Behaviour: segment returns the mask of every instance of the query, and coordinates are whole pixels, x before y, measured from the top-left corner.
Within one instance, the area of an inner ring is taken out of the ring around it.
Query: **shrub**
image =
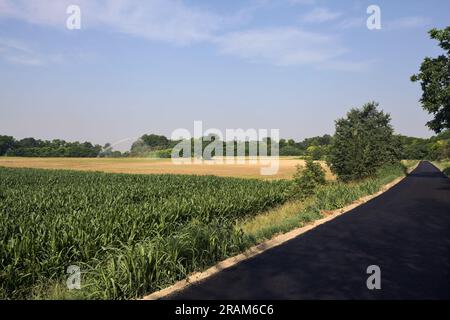
[[[331,170],[343,181],[356,180],[374,176],[380,168],[386,165],[398,162],[398,148],[393,137],[393,129],[390,123],[390,116],[382,111],[377,110],[378,103],[372,102],[363,106],[363,109],[353,109],[347,113],[347,117],[336,120],[336,132],[331,147],[330,154],[328,159]]]
[[[294,184],[295,192],[299,194],[302,197],[306,197],[314,194],[318,186],[326,184],[325,176],[325,172],[319,163],[316,163],[311,160],[306,160],[306,166],[297,166],[297,170],[294,176]]]

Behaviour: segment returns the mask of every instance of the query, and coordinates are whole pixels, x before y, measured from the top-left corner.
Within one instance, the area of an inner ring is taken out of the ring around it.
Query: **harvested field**
[[[261,176],[260,171],[261,167],[268,167],[267,162],[252,164],[248,161],[243,164],[234,163],[232,164],[214,164],[205,162],[201,163],[183,164],[175,164],[169,159],[135,158],[31,158],[9,157],[0,157],[0,166],[18,168],[64,169],[86,171],[98,171],[114,173],[145,174],[180,174],[203,175],[214,175],[228,177],[255,178],[274,179],[290,179],[294,173],[297,165],[303,165],[306,161],[293,157],[281,157],[279,163],[279,169],[277,175],[265,176]],[[322,165],[326,170],[328,180],[335,179],[324,162],[321,162]]]

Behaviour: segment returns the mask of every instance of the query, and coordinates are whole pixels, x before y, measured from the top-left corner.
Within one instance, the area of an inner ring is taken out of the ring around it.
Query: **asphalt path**
[[[422,162],[411,174],[385,193],[341,216],[287,242],[220,272],[204,281],[192,285],[181,292],[168,297],[172,299],[325,299],[450,299],[450,180],[429,162]],[[373,264],[380,268],[380,289],[368,290],[367,279],[372,276],[370,283],[375,283],[373,271],[368,275],[367,268]]]

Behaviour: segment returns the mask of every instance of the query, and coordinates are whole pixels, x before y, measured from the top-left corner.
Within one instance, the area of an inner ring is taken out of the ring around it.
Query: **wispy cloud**
[[[148,0],[144,1],[136,0],[112,0],[108,1],[94,0],[78,0],[77,4],[81,7],[82,21],[82,28],[104,26],[116,31],[152,40],[166,41],[176,44],[187,44],[193,42],[207,40],[222,24],[226,23],[225,19],[210,12],[186,6],[182,1],[172,0]],[[52,26],[64,30],[67,17],[66,9],[74,0],[37,0],[33,1],[25,0],[0,0],[0,16],[19,19],[29,23]]]
[[[428,18],[420,16],[411,16],[407,17],[403,17],[389,21],[386,22],[386,28],[390,30],[411,29],[425,27],[429,25],[431,21]]]
[[[341,16],[341,13],[332,11],[326,8],[316,8],[314,9],[308,13],[302,16],[302,20],[309,23],[321,23],[334,20]]]
[[[344,29],[361,28],[366,28],[366,24],[367,18],[365,17],[355,17],[351,18],[346,18],[342,20],[337,23],[337,27],[340,29]]]
[[[241,21],[248,20],[254,8],[241,10],[228,16],[221,16],[213,12],[190,6],[179,0],[111,0],[107,1],[95,0],[77,0],[82,16],[82,28],[100,28],[104,30],[126,34],[152,41],[160,41],[176,45],[188,45],[200,42],[205,42],[217,47],[220,53],[237,57],[248,61],[285,66],[313,65],[323,68],[330,68],[353,71],[360,68],[358,63],[341,60],[347,50],[335,36],[321,33],[307,31],[296,27],[283,27],[257,28],[244,30],[234,31]],[[19,19],[28,23],[54,27],[65,31],[66,7],[74,1],[70,0],[38,0],[34,1],[22,0],[0,0],[0,17]],[[13,53],[11,47],[6,55],[11,62],[34,65],[44,64],[49,58],[24,50],[17,50]],[[322,22],[336,19],[342,14],[323,8],[316,8],[303,17],[306,22]],[[313,3],[308,0],[296,0],[295,3],[302,4]]]
[[[54,1],[50,0],[39,0],[35,1],[19,0],[0,0],[0,17],[13,18],[25,21],[29,23],[53,26],[58,25],[65,26],[65,19],[67,18],[66,9],[70,2],[69,0]]]
[[[335,38],[327,35],[305,31],[298,28],[290,27],[283,27],[279,28],[270,28],[249,30],[230,33],[215,40],[222,54],[233,55],[257,63],[265,63],[282,66],[312,65],[321,68],[328,68],[352,71],[361,70],[361,63],[355,63],[351,61],[344,61],[340,59],[348,50],[339,44]]]
[[[17,64],[32,66],[40,66],[44,64],[44,60],[34,51],[28,47],[25,43],[18,41],[14,39],[8,39],[0,38],[0,57],[7,61],[12,63]]]
[[[102,17],[97,22],[104,24],[119,31],[151,40],[165,41],[177,44],[188,44],[194,42],[209,40],[213,33],[219,29],[221,25],[225,23],[223,18],[212,13],[198,9],[188,7],[180,1],[156,0],[142,2],[140,1],[121,1],[109,2],[106,9],[98,7],[98,11],[103,9]]]
[[[84,62],[82,63],[95,61],[97,58],[95,54],[83,51],[76,50],[76,49],[64,52],[46,52],[35,44],[28,41],[12,38],[0,38],[0,59],[15,64],[27,66],[32,66],[37,67],[58,64]]]
[[[320,34],[303,31],[299,29],[291,27],[283,28],[272,28],[241,31],[228,34],[216,39],[216,41],[220,48],[220,53],[229,54],[256,62],[266,62],[277,65],[294,65],[321,62],[339,54],[343,50],[334,44],[332,38]]]

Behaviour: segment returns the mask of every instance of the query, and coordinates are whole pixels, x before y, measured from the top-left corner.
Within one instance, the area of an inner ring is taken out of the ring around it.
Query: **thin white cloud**
[[[24,43],[17,40],[5,38],[0,38],[0,48],[2,48],[2,51],[17,51],[23,53],[32,53],[32,50]]]
[[[20,0],[0,0],[0,17],[12,18],[25,21],[29,23],[52,26],[59,25],[65,26],[65,21],[67,17],[66,13],[66,9],[70,2],[69,0],[51,1],[53,0],[38,0],[34,1]]]
[[[25,43],[18,41],[14,39],[8,39],[0,38],[0,57],[5,60],[12,63],[17,64],[32,66],[40,66],[44,64],[44,62],[40,56],[35,52],[28,47]]]
[[[193,42],[206,40],[225,22],[223,18],[210,12],[186,6],[181,0],[111,0],[107,1],[95,0],[79,0],[75,2],[81,7],[82,23],[82,28],[104,26],[116,31],[152,40],[165,41],[177,44],[187,44]],[[32,0],[0,0],[0,16],[18,19],[34,24],[53,26],[65,30],[67,16],[66,10],[69,5],[73,4],[73,0]]]
[[[199,8],[189,7],[180,0],[111,0],[107,1],[95,0],[78,0],[77,4],[81,7],[82,28],[99,28],[110,31],[127,34],[148,40],[165,42],[176,45],[187,45],[199,42],[205,42],[216,46],[221,53],[250,61],[285,66],[311,65],[334,68],[338,64],[340,69],[353,71],[359,68],[357,63],[342,61],[342,57],[348,50],[340,44],[340,40],[331,35],[307,31],[294,27],[261,28],[228,32],[230,24],[239,25],[239,20],[248,20],[248,10],[240,11],[233,15],[224,17]],[[18,19],[28,23],[49,26],[65,30],[66,8],[74,0],[34,0],[0,0],[0,17]],[[63,60],[62,55],[58,58],[37,54],[33,51],[28,52],[18,49],[12,54],[11,47],[7,53],[2,53],[3,57],[11,62],[34,65]],[[312,22],[320,22],[334,20],[341,14],[321,8],[317,8],[306,16],[306,20]]]
[[[318,33],[309,32],[293,27],[283,27],[279,28],[274,28],[256,29],[231,33],[215,39],[221,53],[238,57],[256,63],[266,63],[281,66],[288,66],[311,65],[321,68],[327,68],[339,70],[355,71],[362,70],[363,63],[342,60],[342,57],[348,50],[340,45],[336,39],[330,36]]]
[[[72,63],[80,61],[85,62],[90,62],[95,60],[95,55],[77,50],[71,50],[70,52],[58,53],[50,52],[45,52],[35,45],[23,40],[8,38],[0,38],[0,59],[15,64],[29,66],[42,66],[65,63],[69,61]]]
[[[340,29],[344,29],[361,28],[366,28],[366,24],[367,18],[365,17],[356,17],[352,18],[347,18],[342,20],[337,23],[337,27]]]
[[[332,38],[320,34],[303,31],[299,29],[291,27],[286,27],[282,28],[272,28],[241,31],[227,34],[217,39],[216,41],[220,48],[221,53],[237,56],[255,62],[266,62],[277,65],[296,65],[321,62],[339,54],[343,50],[334,44]]]
[[[408,17],[404,17],[393,20],[386,22],[386,28],[390,30],[411,29],[425,27],[429,25],[430,23],[430,19],[425,17],[419,16],[410,16]]]
[[[98,20],[99,23],[104,24],[119,31],[151,40],[165,41],[177,44],[188,44],[193,42],[204,41],[209,39],[215,31],[217,31],[224,22],[222,18],[212,13],[188,7],[180,1],[156,0],[142,2],[140,1],[121,1],[109,2],[104,13]]]
[[[38,58],[36,57],[22,56],[18,55],[20,56],[10,55],[12,56],[6,56],[5,59],[10,62],[14,64],[17,64],[31,66],[40,66],[44,65],[44,62]]]
[[[331,21],[336,19],[341,16],[341,13],[332,11],[326,8],[316,8],[302,16],[302,20],[305,22],[312,23],[321,23]]]

